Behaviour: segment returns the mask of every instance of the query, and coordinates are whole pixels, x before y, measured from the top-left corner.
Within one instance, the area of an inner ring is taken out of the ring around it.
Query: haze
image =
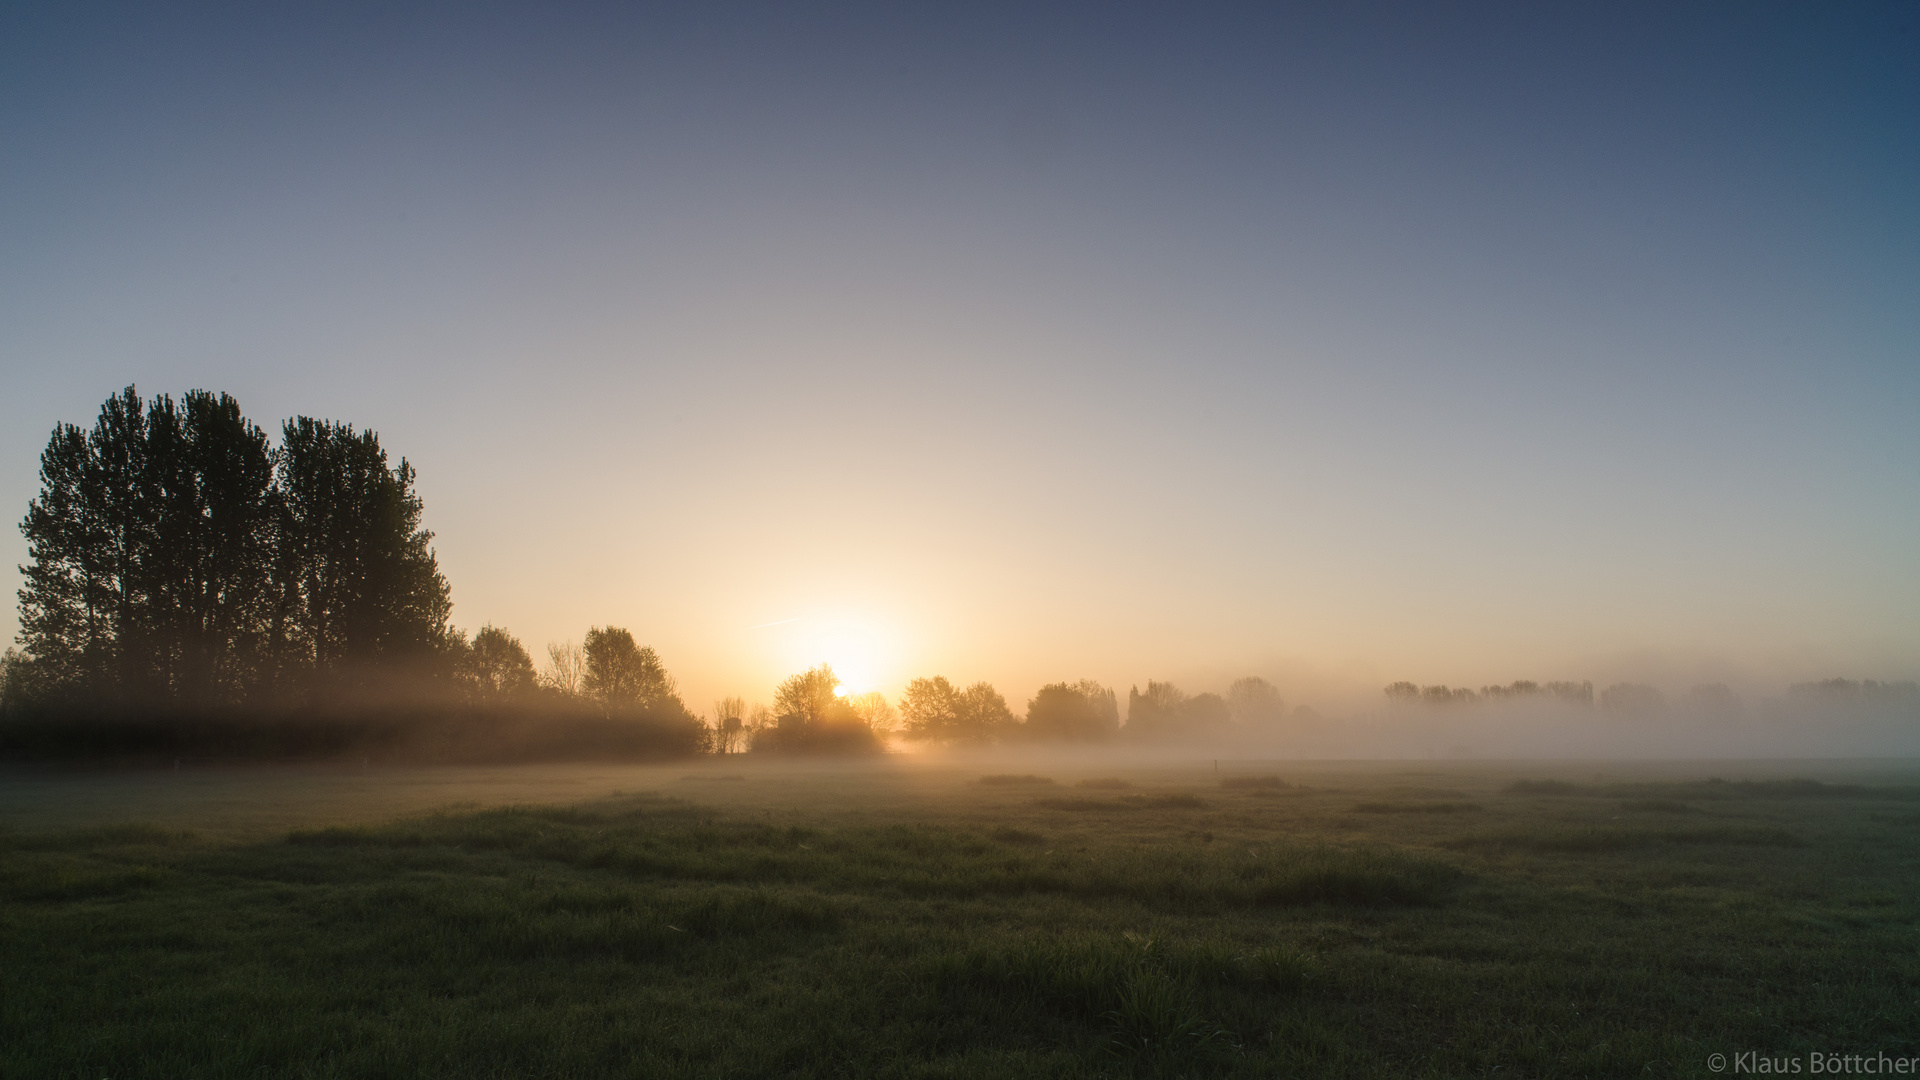
[[[1167,678],[1194,692],[1264,674],[1294,702],[1375,701],[1390,680],[1478,686],[1521,678],[1728,684],[1751,696],[1822,677],[1898,680],[1920,675],[1920,64],[1920,15],[1911,4],[1297,9],[687,6],[395,10],[341,5],[183,10],[12,4],[0,19],[0,506],[17,519],[38,487],[34,461],[56,421],[86,424],[113,391],[228,390],[264,425],[300,412],[368,426],[415,467],[460,627],[507,626],[533,649],[615,623],[659,650],[691,705],[733,692],[764,701],[775,681],[819,661],[889,696],[920,674],[995,682],[1017,708],[1043,682],[1088,678],[1121,688]],[[0,557],[26,563],[25,542],[7,529]]]

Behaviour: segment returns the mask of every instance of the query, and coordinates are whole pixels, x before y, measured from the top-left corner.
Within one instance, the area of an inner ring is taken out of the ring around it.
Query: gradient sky
[[[16,521],[37,489],[36,457],[56,421],[88,424],[111,391],[229,390],[263,426],[300,412],[369,426],[415,466],[460,626],[505,625],[533,648],[612,622],[658,648],[696,709],[724,691],[766,700],[774,679],[823,658],[887,693],[919,673],[995,681],[1018,708],[1042,681],[1091,677],[1122,687],[1169,676],[1195,691],[1261,672],[1301,701],[1376,690],[1380,682],[1643,677],[1677,689],[1711,677],[1766,691],[1803,678],[1920,676],[1920,8],[1912,4],[1132,6],[848,5],[9,5],[0,15],[0,507]],[[24,540],[6,530],[0,563],[25,561]]]

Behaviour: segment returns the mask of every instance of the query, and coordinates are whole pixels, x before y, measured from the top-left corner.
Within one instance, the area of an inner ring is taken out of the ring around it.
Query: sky
[[[946,4],[133,5],[15,3],[0,12],[0,507],[23,516],[55,423],[88,424],[111,392],[229,391],[269,431],[296,413],[355,423],[413,464],[460,627],[505,626],[533,650],[615,624],[658,650],[696,710],[723,693],[768,701],[774,681],[820,660],[889,695],[919,674],[995,682],[1017,710],[1041,683],[1090,677],[1121,688],[1167,678],[1194,692],[1260,673],[1300,701],[1377,697],[1381,683],[1636,678],[1678,690],[1704,680],[1771,692],[1800,679],[1920,677],[1920,9],[1911,4],[1305,5]],[[24,540],[6,531],[0,566],[27,561]]]

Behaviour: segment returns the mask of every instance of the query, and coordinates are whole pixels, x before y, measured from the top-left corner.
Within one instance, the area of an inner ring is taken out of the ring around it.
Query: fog
[[[1131,721],[1102,742],[1076,743],[1023,739],[1017,728],[993,745],[930,745],[897,736],[888,744],[895,752],[993,764],[1080,768],[1149,766],[1173,760],[1481,760],[1602,760],[1861,759],[1920,756],[1920,684],[1833,679],[1790,686],[1773,694],[1746,696],[1721,683],[1696,684],[1676,692],[1646,683],[1618,682],[1595,689],[1590,682],[1529,685],[1484,688],[1416,687],[1411,694],[1374,691],[1372,703],[1360,702],[1358,687],[1320,703],[1290,704],[1276,714],[1150,734]],[[1556,696],[1545,687],[1566,687],[1567,696]]]

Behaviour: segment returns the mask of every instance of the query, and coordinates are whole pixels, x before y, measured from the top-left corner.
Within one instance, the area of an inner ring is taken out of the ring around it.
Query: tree
[[[0,656],[0,716],[29,704],[33,696],[28,680],[31,676],[31,670],[25,657],[14,648],[8,647]]]
[[[1187,700],[1187,695],[1171,683],[1149,680],[1147,693],[1141,693],[1137,687],[1130,688],[1127,727],[1128,734],[1139,737],[1152,737],[1173,734],[1181,728],[1181,710]]]
[[[955,688],[943,675],[930,678],[916,678],[909,683],[899,709],[907,738],[944,742],[986,743],[995,740],[1012,726],[1013,718],[1002,696],[989,683],[979,682],[963,690]]]
[[[589,630],[581,646],[584,665],[582,692],[610,713],[629,711],[685,711],[677,696],[676,686],[653,649],[638,647],[629,631],[615,627],[596,627]]]
[[[56,428],[42,457],[42,490],[22,524],[31,560],[20,595],[21,640],[36,692],[57,699],[199,707],[268,700],[285,684],[305,683],[308,690],[337,689],[379,676],[451,673],[450,592],[435,563],[409,463],[391,469],[375,434],[303,417],[287,422],[277,451],[231,397],[199,391],[144,402],[130,386],[107,401],[90,433],[68,424]]]
[[[1227,727],[1232,721],[1231,707],[1221,695],[1211,692],[1204,692],[1189,698],[1181,712],[1181,719],[1188,731],[1199,732],[1217,731]]]
[[[1231,714],[1227,702],[1217,694],[1205,693],[1190,697],[1170,683],[1150,681],[1145,694],[1130,688],[1127,730],[1130,735],[1141,738],[1160,738],[1183,737],[1216,731],[1230,724]]]
[[[773,710],[782,722],[807,726],[819,726],[828,719],[837,700],[835,692],[841,683],[829,664],[823,664],[785,679],[776,689]]]
[[[823,664],[783,680],[776,689],[771,726],[762,726],[755,732],[754,749],[791,752],[871,753],[882,749],[867,722],[851,703],[834,693],[841,683],[829,665]]]
[[[1478,695],[1472,690],[1466,687],[1454,688],[1442,684],[1423,687],[1420,692],[1422,701],[1431,706],[1469,705],[1478,702]]]
[[[268,678],[272,550],[278,524],[273,489],[273,457],[266,432],[245,419],[232,397],[190,390],[177,408],[164,396],[153,402],[148,421],[148,465],[155,475],[154,547],[148,565],[151,622],[163,679],[177,699],[196,704],[234,703]]]
[[[280,604],[296,657],[328,691],[361,687],[374,673],[425,672],[441,651],[451,607],[450,592],[430,545],[433,534],[421,526],[423,504],[413,489],[415,471],[405,459],[392,468],[375,432],[355,432],[351,426],[299,417],[285,423],[277,477],[283,509],[279,564]]]
[[[531,658],[520,641],[505,630],[488,625],[473,636],[467,668],[475,697],[482,702],[496,704],[525,699],[536,689],[538,684]]]
[[[870,691],[865,693],[847,695],[841,700],[875,733],[888,733],[894,731],[899,722],[898,713],[879,691]]]
[[[1111,738],[1120,729],[1116,696],[1112,690],[1090,680],[1044,685],[1028,703],[1024,732],[1030,738],[1049,740],[1074,740],[1091,741]]]
[[[1539,696],[1547,692],[1537,683],[1530,680],[1517,680],[1506,686],[1497,685],[1483,686],[1479,691],[1481,698],[1489,700],[1516,700]]]
[[[1595,696],[1592,683],[1588,681],[1575,682],[1569,681],[1550,681],[1544,685],[1543,691],[1564,702],[1576,705],[1589,706],[1593,704]]]
[[[734,753],[739,750],[747,735],[745,715],[747,705],[743,698],[727,696],[714,703],[715,745],[720,754]]]
[[[1230,685],[1227,700],[1233,720],[1247,726],[1270,726],[1278,723],[1285,717],[1285,703],[1276,687],[1265,679],[1257,676],[1248,676],[1237,680]]]
[[[1647,685],[1622,682],[1609,686],[1599,696],[1599,702],[1603,710],[1615,716],[1626,718],[1648,717],[1666,712],[1665,696],[1657,688]]]
[[[915,678],[908,683],[899,707],[905,736],[909,739],[943,741],[959,726],[958,692],[943,675],[929,678]]]
[[[43,686],[99,699],[201,705],[235,702],[262,677],[273,528],[272,459],[265,433],[244,418],[232,397],[192,390],[178,406],[166,395],[144,404],[131,385],[105,403],[91,433],[61,424],[42,455],[42,490],[22,524],[31,560],[20,595],[21,637]]]
[[[957,704],[958,724],[951,741],[983,744],[999,740],[1016,722],[1003,696],[989,683],[983,681],[972,684],[959,694]]]
[[[39,686],[52,694],[114,697],[135,664],[129,655],[135,608],[142,593],[135,573],[137,553],[145,546],[139,525],[145,513],[136,476],[145,462],[144,414],[133,386],[121,394],[108,400],[90,434],[71,424],[57,425],[41,457],[41,492],[30,504],[20,528],[27,539],[30,563],[20,568],[26,582],[19,592],[20,644],[25,647]]]
[[[574,697],[581,694],[585,662],[580,646],[571,642],[548,644],[549,669],[542,679],[543,685],[567,697]]]

